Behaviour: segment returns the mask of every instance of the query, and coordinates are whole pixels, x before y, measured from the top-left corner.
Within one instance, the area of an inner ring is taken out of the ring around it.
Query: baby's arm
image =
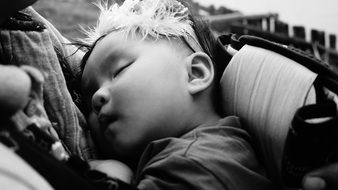
[[[108,175],[109,177],[116,178],[126,183],[130,184],[132,179],[133,173],[131,169],[128,166],[121,162],[116,160],[94,160],[89,162],[91,169],[100,171]]]

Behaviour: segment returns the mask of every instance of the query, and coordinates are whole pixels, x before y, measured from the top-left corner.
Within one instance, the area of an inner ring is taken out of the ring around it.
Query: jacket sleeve
[[[182,156],[171,156],[162,160],[161,160],[154,163],[146,169],[141,177],[141,180],[138,184],[138,189],[143,190],[165,190],[178,189],[183,190],[185,189],[190,190],[192,189],[197,190],[201,190],[226,189],[218,179],[207,169],[201,165],[197,162],[189,158]]]

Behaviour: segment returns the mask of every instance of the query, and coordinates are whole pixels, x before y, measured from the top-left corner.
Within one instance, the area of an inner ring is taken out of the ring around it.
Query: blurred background
[[[197,12],[210,22],[215,35],[232,32],[240,35],[247,34],[262,37],[280,43],[296,47],[312,54],[316,57],[332,65],[338,70],[337,36],[338,32],[338,0],[239,0],[184,0],[191,4]],[[84,37],[80,30],[80,25],[84,27],[89,27],[95,25],[96,19],[98,14],[98,10],[93,4],[97,0],[40,0],[32,6],[51,22],[68,38],[73,38]],[[115,0],[120,2],[124,0]]]
[[[38,0],[33,6],[36,11],[38,12],[53,24],[56,28],[60,30],[63,35],[69,38],[75,38],[82,37],[83,35],[80,30],[80,25],[84,27],[92,26],[95,24],[98,14],[98,9],[92,3],[97,1],[93,0]]]

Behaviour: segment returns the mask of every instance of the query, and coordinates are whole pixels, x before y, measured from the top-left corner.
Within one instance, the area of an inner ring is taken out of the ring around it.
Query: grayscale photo
[[[338,190],[338,49],[337,45],[338,27],[338,0],[312,0],[75,0],[13,0],[0,1],[0,190],[246,190]]]

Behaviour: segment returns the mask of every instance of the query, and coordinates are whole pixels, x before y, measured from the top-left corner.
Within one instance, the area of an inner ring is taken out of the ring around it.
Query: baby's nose
[[[107,88],[100,88],[99,90],[95,92],[92,98],[92,105],[94,112],[98,114],[104,105],[108,103],[110,98],[109,91]]]

